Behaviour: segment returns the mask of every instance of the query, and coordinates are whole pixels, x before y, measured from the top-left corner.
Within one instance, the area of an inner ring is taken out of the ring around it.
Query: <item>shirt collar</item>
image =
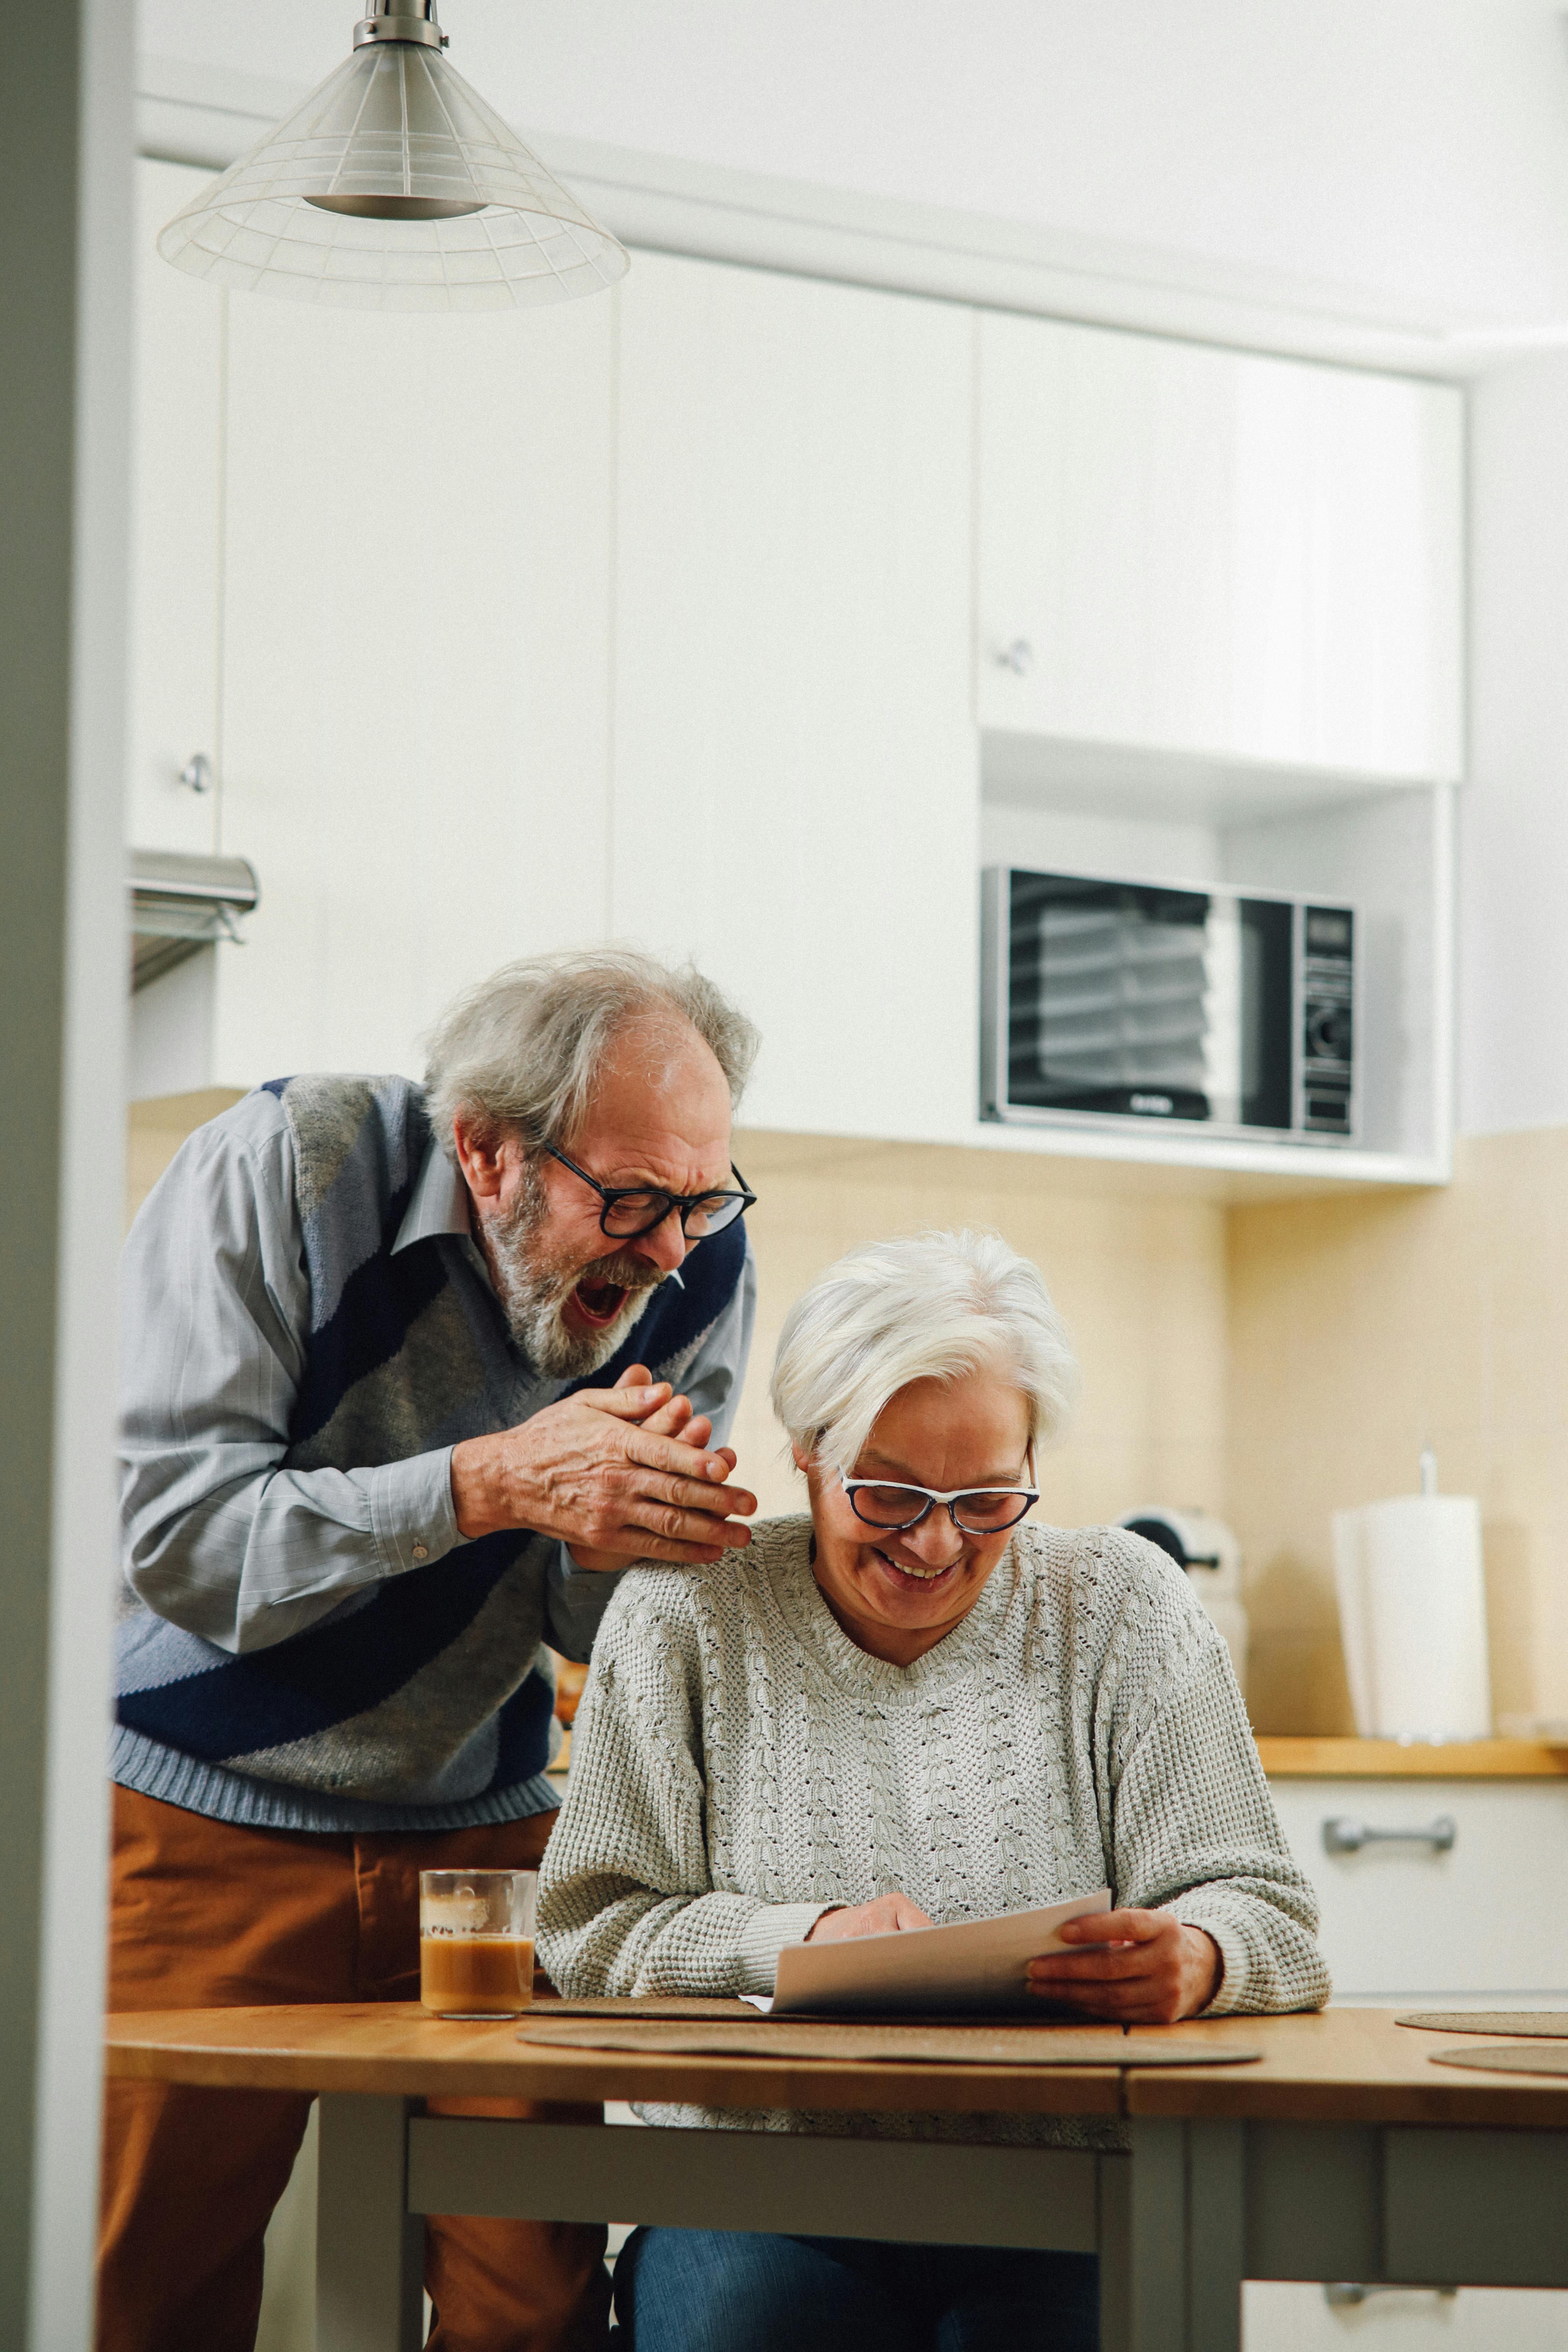
[[[390,1252],[394,1255],[418,1241],[443,1234],[471,1237],[468,1192],[461,1174],[437,1139],[432,1137],[411,1201]]]

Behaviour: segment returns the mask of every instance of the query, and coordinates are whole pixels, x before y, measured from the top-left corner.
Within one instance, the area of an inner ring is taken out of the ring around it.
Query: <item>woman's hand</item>
[[[822,1914],[807,1935],[805,1941],[829,1942],[933,1926],[928,1916],[910,1899],[896,1890],[860,1906],[837,1907]]]
[[[1085,2015],[1131,2023],[1167,2023],[1203,2011],[1215,1997],[1224,1973],[1218,1944],[1205,1931],[1184,1925],[1168,1910],[1135,1908],[1089,1916],[1067,1922],[1058,1932],[1064,1942],[1092,1948],[1040,1956],[1026,1965],[1029,1991]]]
[[[637,1425],[647,1434],[668,1437],[701,1452],[708,1449],[711,1430],[710,1417],[695,1413],[689,1399],[679,1392],[661,1404],[649,1410]],[[628,1554],[569,1546],[571,1559],[578,1569],[603,1571],[622,1570],[631,1564]],[[620,1390],[652,1386],[652,1376],[647,1368],[634,1364],[622,1374],[616,1385]],[[727,1463],[732,1474],[738,1459],[732,1448],[713,1448],[714,1454]]]

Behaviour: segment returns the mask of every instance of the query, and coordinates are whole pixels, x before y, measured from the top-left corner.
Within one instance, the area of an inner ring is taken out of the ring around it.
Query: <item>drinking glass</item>
[[[420,1873],[420,1998],[424,2008],[443,2018],[469,2020],[515,2016],[531,2005],[537,1873],[531,1870],[443,1870]]]

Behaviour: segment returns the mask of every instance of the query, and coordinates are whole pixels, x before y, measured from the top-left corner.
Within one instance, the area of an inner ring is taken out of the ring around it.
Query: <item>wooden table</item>
[[[519,2043],[512,2025],[441,2022],[412,2004],[145,2012],[109,2020],[109,2074],[237,2089],[308,2091],[321,2097],[317,2352],[413,2352],[419,2340],[422,2216],[436,2211],[1093,2251],[1101,2257],[1103,2352],[1238,2352],[1243,2278],[1568,2287],[1568,2080],[1481,2074],[1431,2065],[1430,2052],[1467,2047],[1465,2040],[1403,2029],[1383,2010],[1189,2023],[1162,2030],[1163,2040],[1262,2048],[1261,2063],[1208,2069],[1125,2066],[1118,2028],[1097,2028],[1096,2063],[1073,2069],[812,2062],[544,2048]],[[423,2115],[425,2098],[477,2095],[544,2102],[675,2101],[718,2106],[997,2112],[1126,2118],[1130,2150],[1116,2154],[702,2131],[669,2135],[574,2123],[469,2120]]]

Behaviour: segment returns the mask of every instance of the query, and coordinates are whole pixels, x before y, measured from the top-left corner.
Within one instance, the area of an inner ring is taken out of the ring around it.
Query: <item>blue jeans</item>
[[[636,2231],[615,2266],[615,2307],[629,2352],[1095,2352],[1098,2337],[1098,2264],[1090,2255],[653,2228]]]

